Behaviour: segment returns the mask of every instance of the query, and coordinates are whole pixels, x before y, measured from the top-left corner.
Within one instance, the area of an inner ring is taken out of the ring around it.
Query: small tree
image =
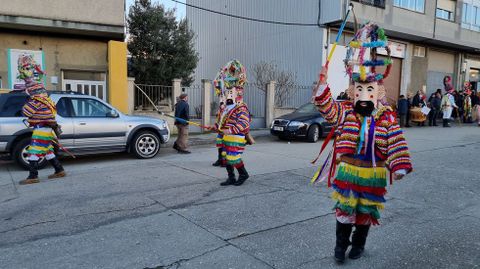
[[[130,75],[134,76],[137,83],[170,85],[173,78],[181,78],[184,84],[188,86],[192,83],[194,79],[192,75],[198,63],[198,55],[194,48],[194,33],[189,29],[186,19],[177,22],[175,16],[174,10],[166,10],[162,4],[152,4],[150,0],[136,0],[134,5],[130,8],[127,21],[128,25],[128,49],[131,56],[130,67]]]
[[[265,85],[271,81],[276,81],[275,100],[275,106],[282,107],[286,105],[288,98],[295,92],[296,76],[293,72],[286,71],[278,69],[277,65],[273,62],[269,62],[261,61],[253,66],[252,71],[256,87],[260,89],[265,91]]]

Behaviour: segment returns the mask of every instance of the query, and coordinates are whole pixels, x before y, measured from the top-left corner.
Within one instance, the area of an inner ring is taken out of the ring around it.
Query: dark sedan
[[[271,125],[271,134],[277,136],[282,139],[306,138],[310,142],[317,142],[319,138],[328,134],[332,127],[322,116],[318,111],[315,105],[308,103],[303,105],[292,113],[283,116],[274,120]]]

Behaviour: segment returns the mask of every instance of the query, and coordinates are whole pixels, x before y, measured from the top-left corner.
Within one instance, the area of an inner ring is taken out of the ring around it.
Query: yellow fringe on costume
[[[341,162],[338,167],[338,172],[337,177],[340,177],[341,179],[345,179],[345,177],[352,178],[359,178],[366,181],[379,180],[385,180],[385,182],[377,182],[381,184],[381,185],[374,184],[375,188],[376,187],[386,186],[387,170],[385,167],[362,167],[350,164],[343,162]],[[365,185],[363,184],[358,184],[364,186],[373,186],[369,184]]]
[[[335,191],[332,194],[332,199],[341,203],[342,204],[355,208],[357,205],[370,206],[375,206],[380,210],[384,209],[384,204],[380,202],[375,202],[367,199],[354,197],[352,193],[348,198],[343,196],[339,193]]]
[[[224,135],[223,139],[225,143],[234,143],[245,144],[246,142],[245,136],[243,135]]]

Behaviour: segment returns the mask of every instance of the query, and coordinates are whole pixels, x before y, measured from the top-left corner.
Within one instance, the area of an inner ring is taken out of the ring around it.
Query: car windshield
[[[307,103],[299,107],[295,112],[298,113],[314,113],[318,112],[318,111],[315,105],[311,103]]]

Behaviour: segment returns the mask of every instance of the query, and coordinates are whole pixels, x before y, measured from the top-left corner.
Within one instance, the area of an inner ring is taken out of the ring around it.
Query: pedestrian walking
[[[39,165],[39,161],[43,158],[47,159],[54,168],[55,172],[47,177],[53,179],[67,176],[64,169],[55,155],[54,150],[54,142],[60,133],[60,129],[56,121],[56,108],[55,104],[50,98],[43,84],[37,82],[34,78],[34,71],[41,77],[45,74],[35,62],[31,55],[23,55],[18,60],[18,69],[20,76],[25,82],[25,92],[30,96],[26,103],[23,107],[22,112],[27,118],[28,125],[33,128],[32,136],[30,145],[27,150],[29,166],[29,174],[27,178],[19,182],[20,185],[39,183],[38,173]]]
[[[190,154],[191,152],[187,150],[188,148],[188,141],[189,123],[188,125],[189,117],[189,111],[188,96],[185,92],[179,96],[179,100],[175,105],[175,115],[176,119],[175,121],[175,125],[178,131],[178,135],[177,139],[174,143],[173,148],[177,150],[178,153],[185,154]]]
[[[334,257],[339,264],[344,262],[347,249],[352,246],[348,255],[349,259],[359,259],[363,254],[371,225],[379,224],[380,210],[384,208],[387,179],[387,174],[396,179],[400,179],[413,170],[407,145],[402,131],[394,117],[395,113],[389,106],[383,106],[379,101],[387,94],[383,82],[387,77],[389,73],[376,73],[375,66],[371,68],[371,61],[363,60],[363,55],[367,50],[361,50],[358,59],[346,59],[346,72],[349,76],[349,92],[352,102],[336,102],[333,98],[327,82],[327,68],[323,67],[320,74],[320,84],[317,91],[313,96],[315,104],[324,118],[334,126],[338,126],[338,134],[333,145],[333,153],[319,169],[312,180],[312,182],[328,177],[328,185],[333,188],[332,198],[336,201],[335,205],[336,225],[336,244],[334,250]],[[380,46],[388,46],[384,31],[375,24],[368,23],[354,36],[365,40],[355,40],[349,43],[355,48],[350,47],[347,55],[353,55],[352,50],[363,44]],[[390,70],[392,61],[382,61],[381,65],[387,65],[386,70]],[[369,54],[374,60],[377,56],[376,49]],[[387,47],[388,58],[390,58],[390,49]],[[358,69],[359,73],[354,72],[358,66],[353,65],[360,65]],[[333,183],[329,180],[334,177]]]
[[[401,127],[405,127],[406,125],[407,114],[409,109],[409,103],[407,99],[406,99],[404,95],[400,95],[397,106],[399,118],[400,118],[400,125]]]

